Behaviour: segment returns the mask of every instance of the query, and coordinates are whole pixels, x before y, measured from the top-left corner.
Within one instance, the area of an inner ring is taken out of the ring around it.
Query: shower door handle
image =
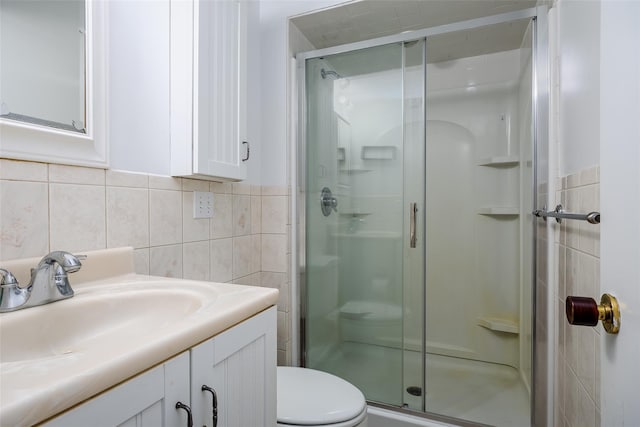
[[[416,248],[417,241],[416,224],[416,214],[418,210],[416,202],[410,204],[410,248]]]

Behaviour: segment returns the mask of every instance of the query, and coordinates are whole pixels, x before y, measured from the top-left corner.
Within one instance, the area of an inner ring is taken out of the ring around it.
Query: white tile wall
[[[91,249],[92,246],[106,247],[106,196],[104,183],[100,185],[60,184],[49,181],[49,202],[50,246],[57,248],[66,248],[70,251],[79,251]]]
[[[107,170],[0,159],[0,260],[42,256],[52,250],[66,250],[76,252],[115,247],[134,246],[135,266],[137,273],[191,279],[272,287],[280,290],[278,325],[278,363],[290,364],[289,297],[289,193],[287,187],[263,187],[241,183],[222,183]],[[193,191],[210,191],[214,193],[214,216],[210,219],[194,219],[192,215]]]
[[[155,246],[150,248],[150,252],[149,271],[151,275],[158,276],[179,278],[183,277],[183,268],[182,245],[176,244],[175,245]]]
[[[39,182],[4,181],[0,189],[0,216],[2,220],[0,224],[0,257],[6,254],[12,254],[15,258],[27,257],[34,252],[41,253],[45,252],[49,245],[48,226],[48,184]]]
[[[234,222],[233,223],[233,232],[234,236],[243,236],[251,234],[251,196],[247,195],[239,195],[233,194],[233,207],[232,209]]]
[[[210,235],[211,239],[224,238],[229,238],[233,236],[233,214],[232,205],[233,197],[231,194],[221,193],[215,193],[219,186],[213,186],[214,198],[214,216],[211,221]]]
[[[223,282],[227,282],[233,279],[232,263],[233,257],[233,240],[230,238],[225,238],[221,239],[215,239],[210,241],[210,250],[211,262],[210,277],[212,281]]]
[[[106,206],[107,222],[106,226],[107,234],[107,247],[119,247],[123,246],[146,247],[150,246],[149,231],[149,191],[145,188],[114,187],[108,186],[106,190]]]
[[[536,281],[535,304],[535,326],[536,328],[535,339],[536,352],[540,354],[546,354],[548,346],[549,333],[546,320],[550,309],[547,300],[549,289],[547,281],[549,266],[547,260],[548,256],[547,231],[547,225],[542,221],[536,221]],[[536,420],[544,420],[547,416],[547,409],[551,402],[547,403],[546,394],[543,390],[547,390],[548,384],[548,376],[551,368],[542,357],[535,361],[535,375],[533,381],[536,392],[537,403],[534,408]],[[539,184],[537,190],[538,200],[548,200],[548,184],[544,182]]]
[[[291,334],[290,329],[291,319],[289,294],[290,282],[289,278],[291,253],[290,244],[291,225],[288,207],[290,203],[289,188],[285,186],[266,186],[262,188],[261,211],[261,264],[262,268],[261,279],[262,285],[280,289],[280,294],[278,320],[278,364],[287,365],[291,364]]]
[[[149,188],[149,221],[150,245],[155,246],[175,244],[179,243],[183,241],[183,229],[182,192],[174,190],[162,190]]]
[[[595,427],[600,425],[600,342],[602,329],[600,325],[592,328],[572,326],[567,323],[565,313],[565,299],[567,295],[586,296],[599,300],[600,294],[600,258],[599,254],[600,226],[581,221],[564,221],[556,234],[556,247],[558,254],[557,326],[556,335],[557,352],[556,381],[555,422],[557,426],[568,427]],[[599,210],[599,167],[593,167],[562,178],[555,198],[564,206],[567,211],[585,213]]]

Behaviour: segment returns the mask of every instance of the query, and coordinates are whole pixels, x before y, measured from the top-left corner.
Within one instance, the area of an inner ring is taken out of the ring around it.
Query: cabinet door
[[[42,425],[49,427],[81,427],[88,426],[97,427],[101,426],[110,427],[116,426],[127,427],[157,427],[165,426],[170,427],[187,426],[187,417],[185,411],[175,409],[176,402],[180,401],[189,404],[189,354],[185,352],[163,364],[133,378],[54,418]]]
[[[276,309],[273,307],[247,320],[191,350],[191,365],[192,369],[191,388],[192,407],[194,412],[194,425],[212,427],[212,393],[202,390],[203,385],[213,388],[217,393],[218,427],[259,427],[276,425]]]
[[[248,158],[248,142],[246,145],[246,108],[247,98],[246,85],[248,17],[248,2],[244,0],[221,1],[205,0],[183,1],[171,0],[171,152],[172,175],[214,177],[233,180],[246,179],[246,163],[243,159]]]

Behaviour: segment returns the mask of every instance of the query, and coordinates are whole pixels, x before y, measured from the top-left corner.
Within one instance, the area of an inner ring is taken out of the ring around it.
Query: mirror
[[[7,119],[20,121],[72,131],[85,133],[85,9],[83,0],[61,0],[57,1],[35,0],[30,1],[16,0],[0,0],[0,116]]]
[[[0,157],[89,166],[107,167],[106,133],[106,93],[105,76],[106,70],[105,3],[81,0],[0,0]]]

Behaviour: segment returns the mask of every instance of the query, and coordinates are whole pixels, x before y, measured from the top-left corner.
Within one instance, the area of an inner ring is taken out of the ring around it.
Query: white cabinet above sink
[[[247,163],[250,157],[250,144],[247,140],[247,44],[249,9],[252,3],[245,0],[218,1],[204,0],[197,1],[171,0],[171,174],[175,176],[193,176],[204,179],[243,180],[247,178]]]
[[[169,175],[221,181],[239,181],[247,178],[249,164],[254,161],[256,150],[249,151],[250,138],[257,138],[257,112],[254,108],[247,112],[248,105],[257,103],[257,91],[247,92],[248,80],[254,85],[258,82],[259,10],[258,2],[246,0],[155,0],[151,1],[109,1],[107,6],[109,18],[109,135],[110,165],[113,169],[163,175]]]

